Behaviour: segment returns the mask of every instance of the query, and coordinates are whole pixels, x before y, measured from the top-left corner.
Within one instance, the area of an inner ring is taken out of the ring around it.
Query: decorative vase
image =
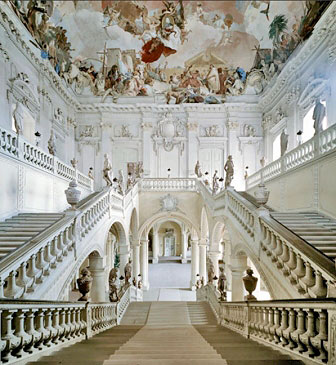
[[[257,300],[255,296],[251,293],[256,289],[257,281],[258,283],[258,278],[253,276],[253,270],[250,268],[249,267],[246,271],[246,273],[247,275],[243,277],[243,281],[245,289],[249,294],[247,296],[246,295],[244,299],[248,301],[255,301]]]
[[[89,299],[88,295],[91,289],[92,281],[91,272],[86,268],[84,268],[81,272],[81,277],[77,279],[77,283],[79,291],[82,295],[83,296],[77,300],[79,301],[89,301]]]
[[[70,181],[68,189],[66,190],[65,191],[67,202],[71,205],[72,209],[75,209],[76,204],[78,203],[80,199],[81,191],[75,188],[78,186],[76,180],[71,180],[73,181]]]
[[[270,191],[268,191],[266,187],[263,183],[259,183],[261,184],[258,184],[258,188],[254,193],[257,203],[263,206],[266,204],[269,198]]]

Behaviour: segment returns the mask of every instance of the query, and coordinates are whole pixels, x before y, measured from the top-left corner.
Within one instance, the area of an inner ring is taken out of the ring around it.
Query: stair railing
[[[74,253],[70,254],[71,251],[79,251],[81,247],[80,243],[95,227],[95,230],[105,215],[111,216],[112,210],[115,214],[116,211],[123,212],[123,200],[126,198],[109,189],[107,189],[95,195],[83,204],[79,204],[77,210],[69,210],[65,212],[65,216],[2,259],[0,262],[0,298],[7,298],[12,299],[23,298],[34,291],[38,285],[42,283],[45,278],[67,261],[72,260]]]
[[[319,364],[332,364],[336,363],[336,298],[312,300],[308,299],[286,300],[230,302],[217,302],[217,305],[213,305],[212,301],[216,294],[213,286],[207,285],[199,290],[204,294],[197,295],[201,300],[209,302],[217,318],[219,324],[254,340],[271,345],[279,349],[315,362]]]

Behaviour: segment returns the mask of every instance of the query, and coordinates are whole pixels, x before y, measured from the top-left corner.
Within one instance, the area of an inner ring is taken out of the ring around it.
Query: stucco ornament
[[[179,208],[177,208],[178,203],[178,199],[174,197],[169,194],[167,194],[167,195],[161,198],[160,197],[161,211],[166,211],[168,212],[175,211]]]
[[[178,139],[178,137],[182,137],[184,133],[185,127],[184,122],[180,120],[175,118],[171,112],[164,113],[164,115],[162,120],[158,122],[156,132],[153,138],[157,143],[162,144],[165,150],[169,152],[173,150],[174,146],[181,143]]]

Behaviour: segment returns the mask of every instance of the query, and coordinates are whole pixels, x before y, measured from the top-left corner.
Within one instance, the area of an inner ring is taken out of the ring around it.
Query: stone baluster
[[[308,356],[313,357],[315,356],[316,351],[313,346],[311,342],[311,339],[316,336],[315,323],[315,315],[313,309],[310,309],[306,310],[308,317],[307,324],[307,328],[306,332],[301,335],[300,334],[300,339],[307,349],[307,352]]]
[[[296,329],[296,313],[294,309],[290,308],[288,309],[289,315],[289,324],[287,328],[287,329],[284,330],[282,336],[286,339],[287,343],[288,344],[284,346],[288,346],[291,351],[296,345],[294,341],[292,340],[291,335]]]
[[[51,244],[49,241],[45,247],[45,261],[49,264],[49,268],[52,269],[56,267],[56,257],[52,255],[51,250]]]
[[[64,231],[61,233],[63,236],[63,241],[64,245],[67,249],[69,251],[73,250],[72,249],[72,241],[70,237],[70,227],[66,227]]]
[[[43,247],[38,251],[37,256],[37,258],[36,267],[41,270],[42,274],[41,277],[41,281],[42,279],[42,275],[47,276],[50,274],[49,265],[45,260],[44,255],[45,251],[45,247]]]
[[[266,339],[268,338],[268,334],[269,316],[269,309],[266,307],[264,307],[263,310],[263,315],[264,319],[261,330],[262,330],[263,336],[262,334],[262,338]]]
[[[318,298],[325,298],[327,295],[327,287],[326,282],[323,278],[321,272],[317,271],[315,271],[315,285],[310,289],[313,294]]]
[[[271,306],[268,311],[269,313],[269,321],[266,332],[267,334],[267,340],[271,342],[272,342],[273,338],[273,335],[271,333],[271,329],[274,325],[274,310]]]
[[[271,234],[271,240],[269,249],[267,253],[267,256],[272,256],[272,255],[274,251],[277,246],[276,237],[273,232],[269,233]]]
[[[76,322],[76,308],[74,307],[72,308],[70,308],[70,322],[71,332],[70,334],[72,338],[76,338],[77,335],[80,328],[80,324]]]
[[[300,340],[300,335],[301,335],[306,332],[305,327],[305,312],[301,309],[297,309],[297,321],[296,330],[290,334],[292,340],[296,343],[297,347],[296,349],[299,353],[303,353],[306,349],[304,345]]]
[[[52,267],[56,267],[56,261],[58,262],[62,262],[63,260],[62,252],[58,247],[58,237],[54,237],[52,240],[51,245],[51,252],[52,256],[56,258],[56,260],[52,266]]]
[[[308,288],[314,286],[315,284],[315,278],[313,268],[312,268],[310,263],[306,261],[304,264],[306,268],[305,276],[301,279],[300,280],[300,284],[303,284],[304,287],[303,288],[305,291],[305,296],[310,297],[308,293]]]
[[[61,251],[62,252],[62,256],[64,257],[68,256],[67,247],[64,243],[64,235],[62,231],[61,233],[59,233],[57,237],[58,243],[58,247]]]
[[[283,251],[282,247],[282,243],[281,239],[277,236],[276,237],[276,247],[274,251],[273,250],[272,258],[272,262],[276,262],[276,266],[279,268],[281,268],[281,262],[279,260],[279,256],[281,256]]]
[[[1,361],[8,362],[16,358],[12,355],[12,351],[19,347],[22,339],[14,335],[14,331],[12,327],[13,314],[17,311],[15,310],[5,310],[2,314],[3,321],[1,331],[1,340],[5,342],[5,346],[1,354]]]
[[[280,339],[278,335],[277,334],[277,330],[280,326],[280,312],[278,308],[275,308],[274,311],[274,324],[270,329],[270,333],[272,336],[272,341],[277,344],[280,342]]]
[[[26,292],[28,287],[33,284],[33,279],[27,276],[27,262],[22,262],[22,263],[19,268],[18,273],[18,278],[16,282],[18,286],[24,288],[24,293]]]
[[[63,336],[64,330],[59,324],[60,316],[60,309],[58,308],[54,308],[54,309],[52,312],[52,326],[57,332],[56,331],[56,335],[53,339],[53,343],[58,344],[61,342],[64,342]]]
[[[54,326],[53,328],[53,310],[52,308],[48,308],[46,311],[45,316],[45,328],[50,334],[50,336],[45,340],[44,344],[49,347],[50,345],[51,347],[51,343],[57,343],[57,339],[58,331]]]
[[[33,254],[30,258],[28,264],[28,266],[27,275],[35,280],[33,284],[38,283],[36,284],[42,283],[41,277],[42,275],[42,270],[37,268],[36,265],[36,254]]]
[[[45,328],[44,322],[45,323],[47,328],[47,320],[46,316],[47,314],[47,310],[45,309],[40,308],[37,313],[36,316],[36,331],[40,334],[41,338],[39,342],[37,343],[37,347],[40,349],[48,348],[52,345],[50,343],[51,337],[51,331],[46,328]]]
[[[315,358],[323,362],[327,362],[328,356],[324,344],[328,339],[328,327],[327,320],[328,316],[326,311],[325,310],[321,310],[318,312],[319,316],[319,331],[318,335],[310,339],[311,342],[315,349],[316,348],[319,352],[319,356]],[[332,341],[332,339],[329,340]]]
[[[283,338],[283,333],[288,327],[288,310],[287,312],[286,308],[282,308],[281,311],[281,323],[280,327],[276,330],[276,333],[281,341],[283,346],[286,346],[288,343],[287,339],[284,336]]]
[[[286,264],[285,262],[285,267],[287,268],[290,278],[291,285],[295,283],[295,280],[292,275],[292,271],[297,267],[297,264],[296,255],[292,247],[291,249],[290,247],[289,252],[289,259]]]
[[[300,255],[298,254],[296,255],[297,265],[295,269],[292,273],[292,274],[295,279],[297,283],[296,286],[299,292],[299,293],[303,294],[304,293],[304,289],[301,286],[299,282],[300,278],[304,277],[306,272],[305,266],[303,261]]]
[[[285,265],[289,260],[289,249],[287,245],[283,240],[282,243],[282,250],[283,250],[282,254],[278,259],[281,265],[283,274],[286,276],[290,275],[289,274],[289,272],[286,266]]]
[[[29,310],[25,309],[20,309],[15,313],[14,322],[15,330],[14,335],[18,338],[20,339],[20,344],[15,350],[15,356],[19,358],[23,357],[24,355],[25,350],[29,353],[33,353],[32,352],[31,348],[23,350],[25,349],[23,348],[30,343],[32,343],[32,337],[33,336],[25,332],[25,313]]]
[[[37,351],[37,348],[35,346],[36,344],[41,342],[42,336],[42,334],[35,330],[35,324],[34,322],[35,318],[35,314],[37,310],[36,308],[31,308],[28,312],[26,316],[26,331],[32,338],[32,342],[29,346],[33,353]],[[43,348],[41,346],[39,349]]]
[[[7,284],[7,286],[4,291],[5,298],[6,297],[11,299],[15,299],[21,297],[21,296],[24,292],[24,288],[18,286],[16,282],[16,279],[17,271],[13,270],[9,275],[6,280]]]

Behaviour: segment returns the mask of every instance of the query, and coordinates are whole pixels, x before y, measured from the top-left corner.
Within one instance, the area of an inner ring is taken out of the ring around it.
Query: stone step
[[[27,237],[28,235],[28,233],[26,232],[11,232],[13,231],[4,232],[0,231],[0,237]],[[31,238],[34,235],[30,235]]]
[[[3,222],[0,223],[0,228],[7,227],[20,228],[18,227],[36,228],[42,228],[50,226],[50,224],[48,223],[29,223],[11,222],[7,223]]]
[[[155,349],[151,348],[145,349],[140,349],[136,347],[137,348],[132,348],[125,350],[121,348],[114,353],[119,354],[160,354],[162,353],[162,349]],[[210,350],[202,349],[186,349],[180,348],[182,349],[174,349],[174,351],[169,351],[169,349],[167,349],[163,350],[167,353],[177,353],[192,354],[196,352],[202,354],[207,354],[211,355],[212,354],[216,354],[216,351],[212,349],[210,352]]]
[[[0,237],[0,244],[1,246],[1,242],[25,242],[31,238],[31,236],[14,236],[10,237],[6,236],[4,237]]]
[[[0,253],[5,254],[7,254],[12,251],[21,246],[19,245],[15,246],[10,246],[12,247],[4,246],[0,246]]]
[[[216,353],[211,354],[200,353],[196,351],[192,354],[180,353],[152,353],[124,354],[116,353],[109,358],[113,360],[119,359],[122,360],[147,359],[188,359],[186,360],[195,359],[221,359],[220,355]]]
[[[310,240],[310,243],[313,245],[326,245],[324,244],[336,245],[336,240]]]
[[[162,359],[158,361],[158,359],[145,359],[123,360],[118,359],[114,360],[109,359],[104,361],[103,365],[160,365],[215,365],[225,365],[227,364],[226,360],[220,359],[187,359],[178,360],[176,359]]]
[[[20,213],[16,216],[32,217],[36,217],[40,216],[47,217],[61,217],[65,215],[62,213]]]

